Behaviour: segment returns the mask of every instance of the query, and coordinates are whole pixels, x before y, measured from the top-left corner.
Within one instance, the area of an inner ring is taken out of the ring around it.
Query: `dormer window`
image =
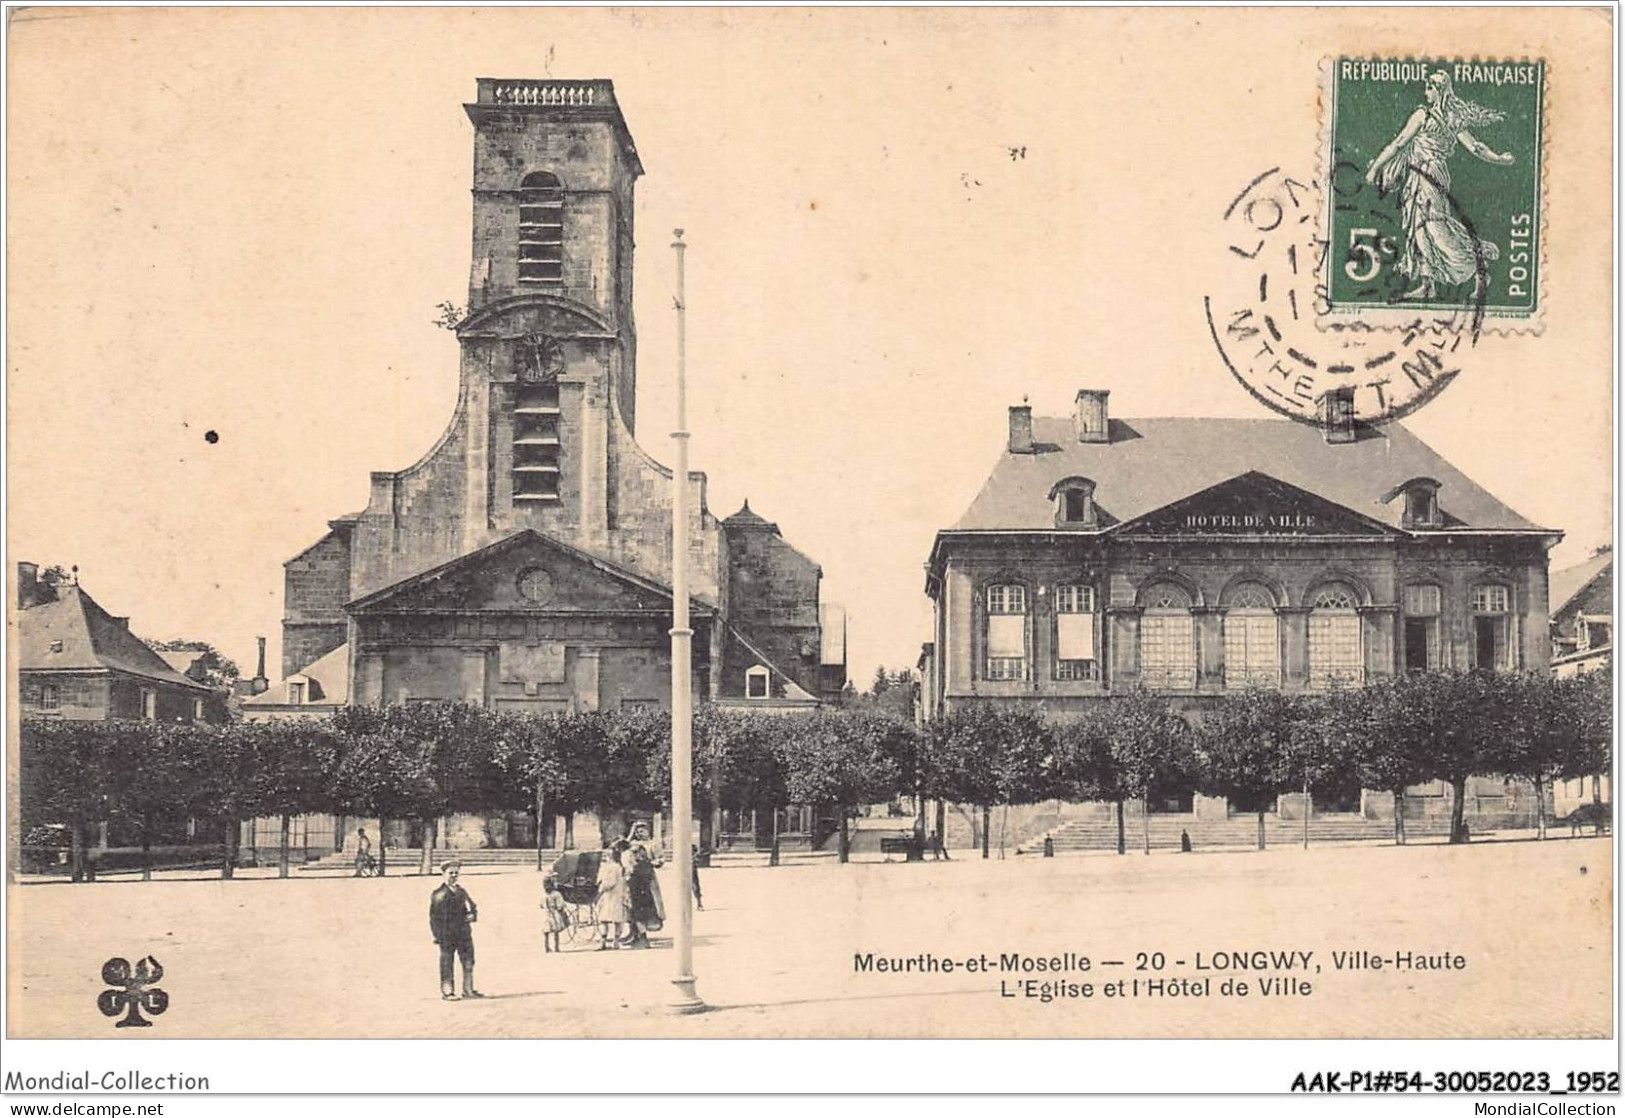
[[[1436,513],[1437,507],[1436,494],[1433,490],[1423,487],[1415,487],[1407,491],[1405,516],[1408,523],[1415,525],[1430,525],[1436,522],[1437,517]]]
[[[288,682],[287,687],[287,700],[289,705],[304,705],[306,692],[306,686],[304,682]]]
[[[1051,490],[1050,497],[1056,508],[1055,519],[1056,524],[1083,527],[1094,527],[1097,521],[1094,493],[1095,483],[1087,478],[1071,477],[1058,482]]]
[[[765,666],[756,665],[747,670],[745,681],[747,699],[764,699],[769,698],[770,672]]]
[[[1408,529],[1436,528],[1442,526],[1443,522],[1438,503],[1437,492],[1441,484],[1433,478],[1412,478],[1390,492],[1385,499],[1391,501],[1394,497],[1403,495],[1404,503],[1401,514],[1401,527]]]

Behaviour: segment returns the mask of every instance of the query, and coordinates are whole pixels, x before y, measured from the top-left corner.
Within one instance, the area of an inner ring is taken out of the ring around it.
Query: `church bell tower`
[[[469,545],[516,528],[534,527],[592,548],[613,525],[614,513],[608,449],[613,428],[635,431],[635,328],[633,320],[633,207],[635,182],[643,169],[610,81],[481,79],[475,102],[464,107],[474,126],[472,256],[467,314],[459,325],[469,475],[466,492]]]

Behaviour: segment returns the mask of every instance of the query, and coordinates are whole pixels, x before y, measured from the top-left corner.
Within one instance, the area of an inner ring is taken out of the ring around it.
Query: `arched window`
[[[1020,584],[994,584],[986,588],[986,678],[990,680],[1020,680],[1026,677],[1027,621],[1028,608],[1026,587]]]
[[[1195,660],[1194,633],[1190,597],[1183,589],[1173,584],[1159,583],[1148,588],[1141,596],[1143,607],[1140,628],[1140,666],[1142,683],[1147,687],[1157,689],[1192,689],[1195,684]]]
[[[518,234],[518,277],[521,283],[544,285],[563,285],[563,188],[557,176],[546,172],[536,172],[526,176],[521,183]]]
[[[1227,593],[1223,620],[1224,678],[1226,687],[1276,686],[1280,679],[1280,658],[1278,628],[1274,596],[1264,587],[1255,583],[1245,583]]]
[[[1499,584],[1480,584],[1472,588],[1470,599],[1473,629],[1474,668],[1499,670],[1510,666],[1510,645],[1509,634],[1511,594],[1507,586]]]
[[[1356,609],[1358,598],[1354,590],[1343,583],[1329,583],[1321,587],[1311,596],[1308,641],[1310,686],[1323,688],[1335,685],[1354,685],[1360,683],[1363,675],[1360,622]]]

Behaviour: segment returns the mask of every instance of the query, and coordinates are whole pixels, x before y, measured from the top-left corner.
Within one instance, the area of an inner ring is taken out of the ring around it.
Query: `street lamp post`
[[[677,972],[673,980],[676,990],[670,1005],[676,1013],[700,1012],[706,1007],[696,992],[693,968],[692,826],[692,631],[690,627],[688,577],[689,509],[688,433],[686,419],[686,346],[683,230],[674,230],[677,268],[676,291],[677,330],[676,427],[674,434],[672,570],[673,626],[670,631],[672,671],[672,830],[675,877],[676,920],[674,938]]]

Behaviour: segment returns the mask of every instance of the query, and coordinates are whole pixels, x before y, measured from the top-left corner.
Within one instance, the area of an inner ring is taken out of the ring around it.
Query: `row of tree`
[[[1176,712],[1167,700],[1146,690],[1100,702],[1079,718],[1054,724],[1037,708],[963,707],[928,728],[923,783],[936,796],[982,806],[985,855],[990,805],[1015,805],[1051,799],[1107,801],[1117,806],[1119,852],[1124,848],[1124,803],[1198,792],[1227,798],[1232,807],[1257,813],[1259,847],[1265,843],[1265,817],[1283,793],[1301,791],[1333,798],[1363,788],[1393,793],[1395,842],[1405,842],[1404,792],[1415,785],[1441,780],[1452,787],[1451,842],[1463,842],[1467,779],[1478,774],[1522,778],[1534,785],[1539,830],[1544,837],[1546,793],[1553,781],[1608,772],[1611,763],[1612,685],[1605,673],[1559,680],[1540,673],[1430,672],[1385,678],[1362,687],[1302,695],[1261,688],[1227,694],[1189,719]]]
[[[1541,794],[1552,780],[1607,771],[1610,757],[1611,697],[1607,678],[1431,672],[1382,680],[1365,687],[1306,696],[1261,689],[1232,694],[1190,719],[1150,691],[1103,700],[1075,719],[1050,721],[1040,706],[965,706],[919,730],[900,718],[859,709],[776,716],[701,707],[695,718],[694,800],[706,844],[711,812],[812,805],[840,820],[842,858],[847,849],[845,820],[858,806],[914,795],[920,804],[935,798],[940,835],[945,801],[980,807],[984,856],[991,808],[1055,799],[1115,802],[1122,850],[1124,802],[1200,790],[1257,813],[1262,846],[1265,814],[1282,792],[1366,788],[1395,791],[1436,779],[1455,788],[1453,835],[1460,839],[1466,779],[1475,774],[1527,777]],[[143,848],[186,821],[204,820],[222,839],[222,875],[231,877],[242,820],[281,817],[281,874],[286,875],[291,818],[321,812],[419,821],[426,869],[438,819],[457,812],[569,812],[591,810],[607,817],[661,808],[669,796],[670,722],[664,711],[636,711],[533,717],[456,703],[344,708],[329,718],[226,725],[36,720],[22,726],[20,797],[24,824],[61,823],[70,827],[76,880],[82,876],[87,834],[104,822],[136,835]],[[1403,811],[1395,810],[1396,841],[1404,841]]]

